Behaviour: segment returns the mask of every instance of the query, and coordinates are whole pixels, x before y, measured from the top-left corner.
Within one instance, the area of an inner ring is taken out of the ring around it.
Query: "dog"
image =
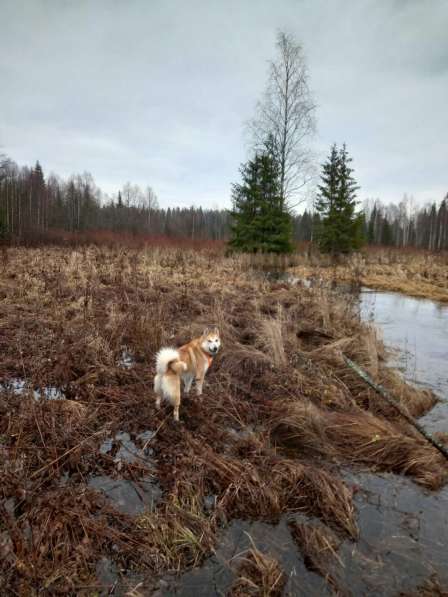
[[[156,356],[156,374],[154,380],[154,389],[156,396],[156,408],[160,408],[162,398],[170,401],[174,408],[174,420],[179,422],[179,410],[181,398],[181,380],[183,381],[184,391],[188,394],[195,379],[196,394],[201,397],[205,375],[221,345],[221,341],[218,328],[206,328],[200,337],[194,339],[177,349],[171,348],[161,348]]]

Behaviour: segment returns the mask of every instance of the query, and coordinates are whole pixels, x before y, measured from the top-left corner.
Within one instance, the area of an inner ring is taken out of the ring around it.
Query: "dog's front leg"
[[[184,378],[184,391],[187,395],[190,391],[193,380],[193,376],[192,375],[188,375],[190,376]]]
[[[202,391],[206,370],[203,364],[199,362],[196,371],[195,379],[196,391],[197,396],[201,396],[202,395]]]
[[[204,379],[204,375],[200,375],[202,376],[196,378],[196,390],[197,396],[201,396],[202,394]]]

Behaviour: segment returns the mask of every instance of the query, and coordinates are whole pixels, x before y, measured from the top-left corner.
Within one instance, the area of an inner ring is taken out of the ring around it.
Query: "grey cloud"
[[[164,205],[229,205],[230,185],[238,176],[238,165],[246,156],[243,133],[243,122],[250,117],[265,84],[268,59],[273,56],[276,29],[286,27],[302,41],[308,58],[311,81],[318,105],[318,132],[314,145],[321,161],[332,142],[347,142],[364,196],[377,196],[398,202],[404,192],[412,193],[418,200],[439,199],[448,191],[446,176],[448,113],[445,107],[448,85],[446,27],[448,20],[448,4],[443,0],[422,1],[348,0],[344,2],[320,0],[240,1],[131,0],[125,3],[111,0],[69,2],[52,0],[1,0],[2,35],[0,39],[0,147],[20,163],[32,163],[38,158],[46,169],[65,175],[89,169],[100,186],[111,193],[127,180],[154,187]]]

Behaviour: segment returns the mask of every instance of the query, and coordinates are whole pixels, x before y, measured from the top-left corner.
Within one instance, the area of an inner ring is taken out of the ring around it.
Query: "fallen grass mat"
[[[411,476],[418,483],[431,489],[439,489],[448,480],[448,469],[444,457],[418,435],[413,428],[398,421],[390,422],[361,410],[357,412],[336,412],[320,408],[311,403],[305,403],[299,400],[277,403],[271,421],[272,439],[280,445],[293,450],[298,454],[306,453],[311,457],[324,457],[353,465],[366,465],[377,471],[388,471]]]

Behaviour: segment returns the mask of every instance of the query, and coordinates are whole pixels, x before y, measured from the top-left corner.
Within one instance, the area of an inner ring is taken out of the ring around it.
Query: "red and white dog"
[[[160,409],[161,399],[168,399],[174,407],[174,420],[179,421],[179,410],[181,398],[181,380],[183,381],[185,393],[189,393],[193,380],[195,380],[197,396],[201,396],[205,375],[221,345],[219,330],[215,328],[210,330],[206,328],[200,337],[193,340],[177,349],[171,348],[161,348],[156,356],[156,375],[154,379],[154,390],[156,394],[156,406]]]

